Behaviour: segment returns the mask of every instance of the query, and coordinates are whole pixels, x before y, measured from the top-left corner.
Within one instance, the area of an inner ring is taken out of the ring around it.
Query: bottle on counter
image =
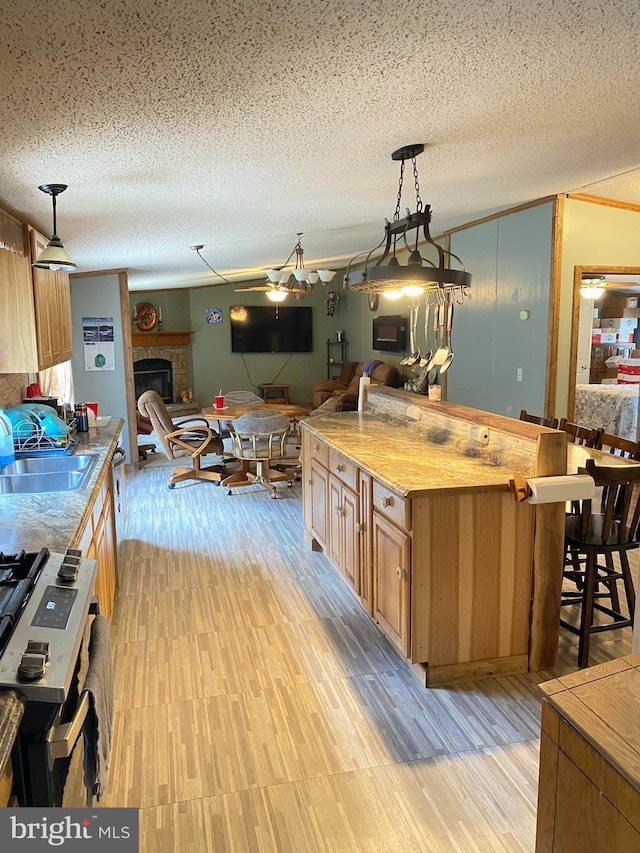
[[[89,428],[87,407],[87,403],[77,403],[75,406],[75,410],[76,428],[78,432],[87,432]]]

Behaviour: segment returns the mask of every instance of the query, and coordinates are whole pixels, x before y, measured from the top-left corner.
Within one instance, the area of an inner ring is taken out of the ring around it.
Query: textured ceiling
[[[428,145],[418,162],[422,200],[432,205],[434,234],[498,208],[561,192],[581,191],[640,204],[638,133],[640,113],[640,4],[626,0],[437,0],[182,0],[3,0],[0,16],[0,204],[50,234],[51,202],[36,186],[47,181],[70,184],[58,203],[58,234],[82,270],[129,267],[132,290],[218,282],[189,247],[199,242],[209,263],[229,277],[250,278],[286,258],[301,230],[307,266],[338,264],[381,240],[384,218],[393,216],[399,172],[390,151],[410,141]],[[415,207],[412,180],[407,181],[403,206]]]

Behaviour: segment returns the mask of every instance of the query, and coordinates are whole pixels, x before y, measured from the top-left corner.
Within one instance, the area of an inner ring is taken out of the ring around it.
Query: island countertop
[[[345,455],[361,468],[402,496],[412,498],[433,493],[500,491],[507,491],[515,468],[489,464],[486,458],[472,455],[472,449],[465,454],[457,447],[429,440],[418,433],[367,412],[348,412],[314,417],[301,423],[303,428],[324,441],[330,447]]]
[[[35,551],[46,546],[51,552],[63,552],[68,547],[74,547],[85,525],[96,497],[101,487],[121,432],[124,421],[120,418],[112,418],[103,426],[92,428],[86,433],[79,433],[76,453],[88,452],[97,454],[98,458],[88,485],[85,489],[33,494],[0,494],[0,550],[6,553],[14,553],[20,550]]]

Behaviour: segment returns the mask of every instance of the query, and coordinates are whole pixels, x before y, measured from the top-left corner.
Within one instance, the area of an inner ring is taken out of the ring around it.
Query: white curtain
[[[68,361],[39,372],[38,379],[43,395],[48,396],[57,397],[59,406],[68,403],[73,408],[75,402],[74,393],[73,377],[71,367],[71,362]]]

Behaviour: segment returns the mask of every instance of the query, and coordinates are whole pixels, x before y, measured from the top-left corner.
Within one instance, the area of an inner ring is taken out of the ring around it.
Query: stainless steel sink
[[[66,491],[84,488],[88,484],[97,458],[97,454],[80,454],[68,456],[55,456],[19,459],[4,468],[0,474],[0,494],[27,494]]]

